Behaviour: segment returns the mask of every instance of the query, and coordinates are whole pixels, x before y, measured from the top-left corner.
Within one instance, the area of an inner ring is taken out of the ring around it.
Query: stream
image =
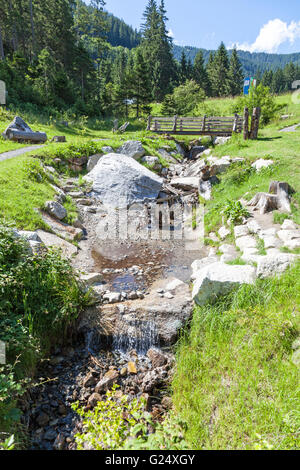
[[[161,420],[172,404],[168,389],[174,365],[172,348],[181,327],[191,315],[192,307],[189,284],[191,273],[190,265],[195,260],[205,256],[205,247],[187,251],[184,240],[145,240],[123,241],[113,240],[105,241],[99,240],[96,229],[99,217],[103,217],[103,207],[92,197],[92,205],[80,207],[80,219],[84,229],[84,236],[79,245],[80,249],[73,261],[74,268],[84,273],[102,273],[102,281],[95,286],[102,295],[102,301],[85,314],[74,336],[69,338],[64,347],[57,346],[49,359],[42,361],[36,375],[36,383],[22,401],[23,421],[28,430],[29,448],[36,450],[76,450],[74,435],[82,430],[81,420],[71,405],[76,402],[86,410],[92,409],[113,384],[118,384],[120,394],[125,394],[132,398],[144,397],[154,420]],[[122,303],[113,304],[104,300],[103,292],[110,292],[121,296]],[[167,292],[166,282],[179,282],[178,291]]]

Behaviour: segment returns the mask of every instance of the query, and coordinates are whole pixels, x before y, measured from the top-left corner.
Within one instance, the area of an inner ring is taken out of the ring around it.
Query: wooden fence
[[[249,132],[249,113],[247,108],[245,108],[243,117],[236,114],[231,117],[213,117],[209,116],[197,117],[181,117],[177,116],[171,117],[157,117],[149,116],[147,130],[160,134],[194,135],[226,136],[230,136],[234,133],[243,133],[244,139],[252,138],[256,140],[258,133],[260,114],[260,108],[254,108],[251,125],[251,129]]]

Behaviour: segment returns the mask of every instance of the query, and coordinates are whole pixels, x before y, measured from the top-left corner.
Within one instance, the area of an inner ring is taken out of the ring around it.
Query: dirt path
[[[282,129],[278,132],[295,132],[298,127],[300,127],[300,123],[298,124],[296,124]]]
[[[44,145],[34,145],[36,146],[23,147],[19,149],[7,152],[0,154],[0,162],[6,160],[11,159],[26,153],[31,152],[34,150],[44,147]]]

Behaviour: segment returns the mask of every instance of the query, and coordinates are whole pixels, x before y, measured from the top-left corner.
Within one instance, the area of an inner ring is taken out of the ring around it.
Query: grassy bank
[[[68,261],[62,259],[59,253],[50,251],[37,256],[33,255],[28,252],[27,242],[21,238],[16,238],[14,231],[6,226],[0,223],[0,340],[6,344],[6,365],[0,365],[0,445],[13,432],[16,436],[15,440],[17,447],[23,446],[25,437],[20,427],[20,417],[21,413],[18,407],[18,399],[22,396],[39,360],[49,353],[51,346],[59,344],[67,337],[80,312],[89,303],[89,294],[84,294],[79,286],[77,279]]]
[[[187,423],[187,431],[185,437],[191,449],[299,449],[300,416],[299,411],[299,368],[292,362],[293,354],[292,344],[300,335],[300,262],[296,267],[283,275],[281,279],[258,280],[254,286],[243,286],[236,292],[222,299],[218,303],[195,309],[190,330],[182,337],[177,350],[177,369],[173,384],[173,398],[178,416]],[[270,180],[287,181],[295,190],[292,200],[292,215],[279,215],[275,212],[274,218],[278,221],[288,216],[300,224],[300,131],[285,133],[278,132],[284,127],[300,122],[300,106],[292,103],[289,95],[276,98],[281,104],[288,102],[287,113],[294,114],[287,121],[275,120],[260,131],[258,141],[243,141],[239,135],[225,145],[216,147],[212,154],[218,156],[243,157],[245,162],[231,167],[225,174],[220,176],[220,184],[214,187],[212,200],[207,202],[206,233],[216,230],[222,225],[222,211],[227,204],[243,197],[249,200],[256,192],[268,191]],[[274,165],[258,173],[251,168],[251,164],[259,158],[273,159]]]
[[[292,361],[292,344],[300,334],[300,262],[296,267],[284,275],[281,279],[261,280],[254,286],[245,286],[218,303],[204,308],[196,308],[190,330],[181,340],[177,352],[177,370],[173,385],[173,397],[176,409],[180,417],[186,421],[188,430],[185,437],[191,449],[294,449],[300,446],[299,428],[300,424],[299,405],[299,368]]]

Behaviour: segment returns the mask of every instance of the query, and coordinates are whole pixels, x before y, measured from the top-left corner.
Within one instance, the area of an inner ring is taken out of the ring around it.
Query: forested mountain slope
[[[300,65],[300,53],[286,54],[251,53],[247,51],[238,50],[238,55],[244,70],[245,74],[251,75],[255,75],[258,70],[262,72],[269,70],[275,70],[279,68],[282,68],[286,65],[292,62],[296,65]],[[184,51],[188,60],[194,61],[199,49],[191,46],[184,46],[173,45],[173,53],[176,60],[180,60],[183,51]],[[210,53],[215,51],[200,49],[202,50],[205,62],[207,63]]]

